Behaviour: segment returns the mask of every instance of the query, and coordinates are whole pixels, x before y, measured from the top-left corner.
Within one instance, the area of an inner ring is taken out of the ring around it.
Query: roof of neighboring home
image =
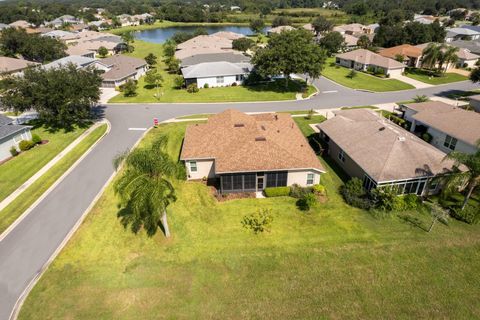
[[[475,31],[471,29],[463,28],[448,28],[450,29],[446,29],[447,33],[450,33],[454,35],[462,35],[471,36],[480,34],[480,32],[479,31]]]
[[[9,25],[13,27],[26,28],[30,27],[31,25],[30,23],[24,20],[18,20],[16,21],[9,24]]]
[[[287,25],[285,26],[279,26],[271,29],[266,32],[271,33],[276,33],[278,34],[285,31],[290,31],[295,29],[294,27]]]
[[[222,61],[217,62],[210,62],[202,63],[183,68],[181,71],[184,78],[187,79],[203,77],[228,76],[245,74],[251,71],[253,67],[250,63],[233,63]]]
[[[0,115],[0,126],[2,126],[12,123],[13,121],[12,119],[8,117],[1,114]]]
[[[70,64],[76,65],[77,69],[78,69],[86,67],[98,60],[91,58],[76,55],[72,55],[54,61],[45,65],[42,67],[48,70],[53,68],[57,68],[62,66],[66,66]]]
[[[11,118],[1,115],[0,116],[0,140],[7,137],[15,134],[31,127],[22,125],[19,125],[13,124],[13,120]]]
[[[187,128],[181,154],[181,160],[198,159],[215,159],[215,170],[217,174],[222,173],[283,170],[294,169],[313,169],[323,172],[325,171],[309,144],[289,114],[275,114],[269,113],[252,115],[248,115],[237,110],[229,109],[209,118],[207,123],[190,125]]]
[[[78,31],[88,28],[88,25],[84,24],[77,24],[73,25],[69,28],[73,31]]]
[[[86,47],[82,45],[75,45],[71,46],[68,46],[66,53],[70,56],[74,55],[78,56],[82,56],[94,53],[94,51],[89,49]]]
[[[55,30],[42,34],[42,36],[48,36],[48,37],[60,39],[65,40],[69,40],[73,39],[78,38],[78,35],[75,33],[67,31],[61,30]]]
[[[2,23],[0,23],[0,30],[10,27],[9,25]]]
[[[208,35],[201,35],[190,39],[184,42],[177,45],[177,50],[185,49],[192,50],[196,50],[202,48],[211,48],[228,49],[232,49],[232,40],[227,39],[223,37],[214,36]]]
[[[358,49],[352,51],[341,54],[336,55],[336,57],[347,60],[351,60],[362,64],[366,64],[373,65],[389,69],[398,69],[406,67],[401,63],[395,60],[388,58],[382,56],[371,51],[364,49]]]
[[[378,53],[383,56],[389,58],[395,59],[396,55],[401,55],[405,57],[410,57],[417,58],[422,56],[422,49],[408,44],[405,44],[397,46],[380,50]]]
[[[238,52],[232,49],[211,48],[210,48],[198,48],[194,50],[187,49],[177,50],[175,53],[175,57],[180,60],[197,55],[204,54],[208,54],[229,53],[233,53]]]
[[[416,120],[426,125],[434,128],[471,145],[475,145],[480,138],[480,114],[473,111],[469,111],[438,101],[429,101],[429,102],[406,104],[404,106],[417,112],[412,117]]]
[[[314,31],[314,28],[312,24],[310,23],[304,25],[301,27],[309,31]]]
[[[476,25],[478,26],[468,25],[463,25],[459,27],[466,29],[469,29],[475,32],[480,33],[480,26]]]
[[[101,63],[111,68],[110,70],[106,72],[101,75],[104,81],[111,81],[120,80],[130,76],[136,74],[138,68],[144,67],[146,64],[145,60],[137,58],[127,56],[123,55],[115,55],[110,57],[100,60]]]
[[[25,69],[30,66],[38,65],[39,63],[34,62],[22,59],[0,56],[0,74],[3,73],[10,73],[20,71]]]
[[[333,31],[343,32],[347,31],[352,32],[363,32],[365,28],[368,28],[362,24],[357,23],[353,23],[351,24],[347,24],[336,26],[333,29]]]
[[[197,54],[193,56],[182,59],[181,64],[184,67],[195,65],[201,63],[212,62],[216,62],[223,61],[233,63],[241,63],[250,62],[251,58],[241,53],[227,52],[222,53],[217,53]]]
[[[449,42],[449,46],[450,45],[461,48],[467,49],[471,52],[473,53],[480,54],[480,40],[474,40],[470,41],[464,40],[456,40]]]
[[[238,39],[246,37],[242,34],[237,33],[228,31],[220,31],[209,35],[212,36],[219,37],[227,39],[232,41]]]
[[[345,34],[343,35],[346,45],[351,47],[353,46],[357,46],[358,40],[358,38],[352,35],[349,34]]]
[[[321,130],[336,144],[359,166],[373,179],[378,183],[383,182],[430,176],[446,172],[452,167],[452,161],[443,161],[446,154],[409,132],[387,120],[374,111],[365,109],[353,109],[336,111],[336,116],[316,126]]]
[[[472,53],[470,49],[461,47],[456,45],[454,45],[458,42],[462,42],[464,41],[461,40],[457,41],[450,42],[446,45],[459,48],[459,51],[456,53],[459,59],[466,60],[475,60],[479,58],[480,58],[480,56],[473,53]],[[414,47],[421,49],[422,51],[431,43],[423,43],[425,44],[420,44]],[[466,41],[464,42],[473,43],[478,41]],[[480,42],[479,45],[478,51],[480,51]]]

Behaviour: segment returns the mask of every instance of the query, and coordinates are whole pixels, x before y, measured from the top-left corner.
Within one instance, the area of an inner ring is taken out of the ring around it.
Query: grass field
[[[480,258],[480,226],[472,226],[452,220],[448,227],[439,223],[430,234],[394,216],[384,219],[375,219],[367,212],[347,206],[337,191],[342,182],[329,165],[330,161],[321,160],[328,172],[322,176],[322,183],[326,186],[329,200],[308,213],[298,211],[294,199],[287,197],[260,199],[246,199],[217,203],[203,184],[188,182],[176,182],[178,200],[169,210],[170,226],[173,236],[166,240],[161,233],[149,239],[142,233],[135,236],[121,226],[116,217],[118,203],[110,186],[105,192],[78,231],[43,276],[28,297],[20,313],[19,319],[203,319],[207,318],[238,319],[382,319],[386,318],[407,319],[471,319],[480,317],[478,298]],[[255,235],[241,227],[242,217],[260,208],[271,208],[274,219],[270,233]],[[171,155],[178,156],[186,123],[164,125],[150,132],[143,144],[160,134],[168,134]],[[306,136],[313,132],[308,126],[308,120],[295,118]],[[411,212],[426,225],[432,220],[425,212]]]
[[[0,234],[6,229],[26,210],[52,185],[95,143],[105,132],[107,128],[106,123],[94,130],[83,140],[76,146],[57,163],[44,174],[36,181],[26,189],[12,202],[0,212]]]
[[[428,71],[420,69],[410,69],[405,73],[405,77],[406,76],[419,81],[433,85],[438,85],[450,83],[455,82],[468,80],[468,77],[455,73],[446,73],[439,77],[433,77],[429,75]]]
[[[111,33],[119,35],[125,32],[132,31],[138,31],[154,29],[162,28],[177,27],[197,27],[216,26],[241,25],[244,23],[221,22],[223,23],[193,22],[175,22],[169,21],[163,20],[165,21],[157,21],[152,24],[145,24],[137,26],[127,26],[109,30],[105,30],[105,32]]]
[[[300,25],[311,22],[316,16],[324,16],[334,23],[339,24],[348,23],[349,17],[344,11],[320,8],[290,8],[288,9],[275,9],[272,13],[265,16],[264,19],[267,24],[271,23],[275,17],[280,15],[288,17],[293,24]],[[227,15],[227,20],[231,22],[246,23],[254,19],[258,18],[258,14],[249,13],[245,13],[234,13]]]
[[[165,69],[165,65],[161,59],[163,55],[161,44],[156,44],[137,40],[134,44],[135,51],[129,55],[136,57],[143,58],[150,53],[154,53],[159,59],[157,66],[164,79],[163,86],[160,88],[161,96],[160,100],[154,97],[157,91],[155,88],[150,88],[144,81],[143,76],[139,81],[137,95],[132,97],[125,97],[121,93],[108,102],[117,103],[138,103],[171,102],[231,102],[254,101],[268,101],[295,100],[296,95],[299,91],[300,83],[294,80],[290,81],[288,89],[285,88],[282,81],[279,81],[251,87],[242,86],[230,87],[201,89],[196,93],[188,93],[184,88],[182,90],[175,88],[174,81],[175,75],[169,74]],[[306,94],[307,96],[317,91],[313,86],[309,86]]]
[[[383,79],[361,72],[357,72],[355,77],[351,78],[346,77],[352,71],[347,68],[334,65],[334,59],[328,59],[322,74],[325,77],[344,86],[352,88],[377,92],[395,91],[411,89],[415,88],[411,85],[395,79]]]
[[[72,131],[65,132],[63,130],[52,132],[44,127],[39,127],[31,130],[31,134],[38,134],[44,140],[49,140],[48,144],[36,146],[35,148],[22,153],[16,157],[0,165],[0,202],[4,199],[20,186],[77,138],[87,129],[75,127]]]

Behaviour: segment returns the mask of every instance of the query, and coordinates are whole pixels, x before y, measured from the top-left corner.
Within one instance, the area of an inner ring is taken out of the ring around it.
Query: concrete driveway
[[[141,137],[144,132],[137,130],[129,130],[129,128],[147,128],[153,124],[153,118],[157,118],[161,121],[187,114],[206,113],[215,113],[228,108],[234,108],[244,111],[267,111],[321,109],[345,106],[368,105],[408,100],[417,95],[441,95],[460,90],[470,90],[478,87],[469,82],[463,82],[423,89],[383,93],[373,93],[361,92],[346,88],[322,78],[314,82],[321,92],[310,100],[254,103],[178,104],[149,104],[105,105],[96,109],[99,115],[109,120],[111,124],[111,130],[71,173],[0,242],[0,320],[9,319],[19,300],[28,292],[29,286],[43,270],[51,258],[57,254],[57,250],[68,237],[69,233],[88,210],[93,201],[114,172],[112,161],[115,155],[133,146]]]

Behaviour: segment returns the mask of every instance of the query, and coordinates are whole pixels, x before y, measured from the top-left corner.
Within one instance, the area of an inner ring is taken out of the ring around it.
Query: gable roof
[[[3,73],[10,73],[20,71],[25,69],[30,66],[38,65],[39,63],[34,62],[22,59],[0,56],[0,74]]]
[[[389,69],[398,69],[406,67],[401,63],[395,60],[388,58],[382,56],[371,51],[364,49],[358,49],[352,51],[341,54],[336,55],[336,57],[347,60],[351,60],[362,64],[373,65]]]
[[[189,125],[187,128],[181,154],[181,160],[198,159],[215,159],[215,169],[216,173],[263,171],[298,169],[312,169],[323,172],[325,171],[309,144],[289,114],[264,114],[248,115],[236,110],[230,109],[209,118],[207,123],[203,124]]]
[[[195,65],[201,63],[212,62],[216,62],[223,61],[233,63],[245,63],[250,62],[251,58],[241,53],[235,52],[223,52],[221,53],[216,53],[198,54],[182,59],[181,63],[182,67],[190,66]]]
[[[405,57],[410,57],[417,58],[422,56],[422,49],[408,44],[405,44],[397,46],[380,50],[378,53],[379,54],[385,57],[393,59],[398,55],[401,55]]]
[[[434,128],[471,145],[475,145],[480,138],[480,113],[469,111],[438,101],[431,101],[427,102],[410,104],[406,104],[403,106],[417,112],[412,117],[416,120],[421,122],[426,125]]]
[[[351,110],[343,110],[335,112],[336,116],[316,126],[321,130],[335,143],[359,166],[373,179],[378,183],[383,182],[408,179],[419,177],[432,176],[446,172],[452,167],[453,161],[443,161],[445,154],[416,136],[387,120],[374,111],[365,109],[353,109]]]
[[[217,62],[210,62],[202,63],[183,68],[181,70],[182,74],[185,79],[198,78],[204,77],[225,76],[240,75],[245,74],[250,72],[253,67],[250,63],[232,63],[224,61],[219,61]]]
[[[13,121],[12,119],[8,117],[1,114],[0,115],[0,126],[2,126],[12,123]]]

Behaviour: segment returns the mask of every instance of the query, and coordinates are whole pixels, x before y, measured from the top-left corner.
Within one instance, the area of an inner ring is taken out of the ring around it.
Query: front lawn
[[[428,70],[420,69],[410,69],[412,68],[406,70],[405,75],[406,76],[415,80],[417,80],[428,84],[435,85],[447,84],[448,83],[468,80],[468,77],[455,73],[448,73],[450,72],[445,73],[441,76],[432,76]]]
[[[49,140],[48,144],[36,146],[35,148],[22,153],[16,157],[0,165],[0,202],[4,199],[20,186],[51,160],[84,132],[87,128],[80,128],[76,127],[70,131],[59,130],[53,132],[44,127],[38,127],[31,130],[31,134],[38,134],[44,140]]]
[[[157,44],[136,40],[134,44],[135,52],[128,54],[135,57],[142,58],[153,52],[158,58],[158,68],[164,79],[163,86],[160,88],[161,96],[160,100],[154,97],[157,91],[146,84],[143,77],[139,80],[138,85],[137,95],[132,97],[126,97],[121,93],[108,102],[115,103],[144,103],[167,102],[183,102],[187,103],[198,102],[231,102],[254,101],[268,101],[295,100],[297,94],[300,90],[300,80],[291,80],[287,89],[283,80],[249,87],[244,86],[208,88],[209,89],[200,88],[199,92],[195,93],[189,93],[184,89],[179,89],[175,88],[174,80],[176,76],[168,73],[165,69],[165,65],[162,60],[163,53],[161,44]],[[317,91],[312,85],[307,90],[307,94],[311,94]]]
[[[329,200],[309,213],[298,211],[293,198],[243,199],[217,203],[206,186],[196,182],[176,182],[178,200],[169,210],[170,226],[173,236],[166,240],[161,233],[148,239],[143,232],[135,236],[123,228],[117,219],[118,203],[110,186],[68,244],[39,281],[27,299],[20,313],[20,319],[153,319],[202,319],[211,318],[234,319],[324,319],[437,318],[480,318],[478,299],[479,279],[476,275],[480,267],[480,227],[452,221],[448,227],[440,224],[429,234],[395,216],[381,220],[374,219],[369,213],[347,206],[337,191],[342,182],[329,165],[322,160],[327,172],[321,179],[327,190]],[[274,219],[270,233],[255,235],[242,227],[242,218],[260,208],[271,208]],[[178,158],[186,123],[173,123],[153,129],[142,143],[148,143],[155,135],[168,134],[171,154]],[[312,132],[308,125],[312,120],[296,118],[306,136]],[[412,213],[428,221],[429,217],[419,213]]]
[[[411,85],[396,79],[384,79],[361,72],[357,72],[355,77],[349,78],[348,76],[351,71],[351,69],[335,65],[334,59],[328,59],[324,69],[322,75],[331,80],[349,88],[372,91],[376,92],[395,91],[413,89],[415,88]]]

